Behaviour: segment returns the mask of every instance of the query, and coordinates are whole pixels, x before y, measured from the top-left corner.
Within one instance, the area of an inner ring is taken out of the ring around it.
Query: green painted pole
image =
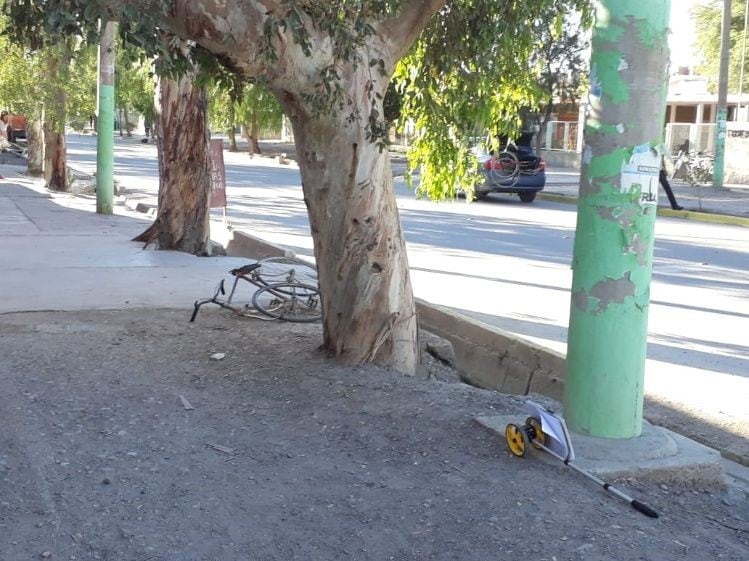
[[[727,129],[727,103],[729,74],[731,19],[731,0],[723,0],[723,11],[721,37],[721,43],[718,91],[718,101],[716,115],[716,128],[713,175],[713,187],[722,189],[724,182],[725,158],[725,144]]]
[[[642,428],[643,388],[653,244],[668,81],[668,27],[671,0],[652,0],[645,6],[641,0],[600,0],[596,2],[595,23],[592,38],[589,108],[586,120],[573,266],[573,279],[565,387],[565,417],[571,430],[580,434],[610,438],[630,438],[640,435]]]
[[[114,73],[115,63],[115,42],[117,23],[108,21],[103,27],[99,49],[99,81],[98,104],[97,133],[97,165],[96,188],[97,214],[113,214],[114,179],[113,172],[114,114],[115,77]]]

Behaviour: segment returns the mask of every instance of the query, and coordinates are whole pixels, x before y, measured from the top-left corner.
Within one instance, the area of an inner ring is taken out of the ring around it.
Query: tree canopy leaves
[[[543,69],[538,67],[539,52],[552,37],[561,33],[566,18],[574,18],[587,24],[592,16],[589,0],[528,0],[524,2],[485,0],[453,0],[446,5],[421,36],[409,55],[402,59],[395,73],[395,80],[404,95],[402,118],[414,120],[418,134],[409,156],[412,169],[421,168],[419,192],[433,198],[454,197],[459,189],[471,189],[480,178],[472,148],[483,137],[497,150],[501,136],[517,134],[521,126],[523,110],[538,108],[546,98],[541,80]]]
[[[694,11],[696,28],[696,43],[702,56],[702,61],[697,67],[698,73],[711,78],[711,90],[716,91],[719,72],[723,1],[714,0],[706,4],[697,6]],[[733,1],[731,11],[730,48],[729,71],[729,91],[738,93],[741,70],[742,52],[744,45],[744,26],[745,2],[739,2]],[[749,91],[749,57],[745,57],[743,92]]]
[[[495,145],[500,134],[513,135],[521,126],[521,110],[538,107],[544,98],[533,54],[572,16],[588,22],[591,0],[447,0],[396,68],[394,80],[401,95],[401,120],[412,119],[418,132],[409,158],[413,169],[421,169],[420,192],[434,198],[453,197],[460,188],[470,188],[478,178],[475,158],[470,151],[478,136],[488,135]],[[257,7],[263,36],[257,53],[262,63],[236,61],[218,48],[210,49],[193,42],[191,56],[207,73],[235,75],[261,82],[274,79],[277,50],[285,43],[278,37],[284,33],[311,58],[321,46],[311,43],[321,30],[326,37],[332,56],[319,66],[316,82],[302,93],[308,105],[319,111],[341,111],[349,104],[340,82],[345,66],[367,65],[381,73],[389,72],[388,64],[373,47],[397,24],[399,11],[412,0],[278,0],[270,3],[246,2],[244,6]],[[161,0],[122,1],[102,0],[6,0],[6,11],[15,24],[7,32],[16,39],[32,46],[72,33],[92,41],[96,34],[96,20],[106,13],[121,20],[122,35],[131,43],[179,69],[185,53],[163,37],[170,30],[168,16],[178,3]],[[371,114],[351,116],[365,121],[371,141],[382,142],[388,126],[382,115],[382,94],[373,95]],[[226,43],[236,39],[228,34]]]

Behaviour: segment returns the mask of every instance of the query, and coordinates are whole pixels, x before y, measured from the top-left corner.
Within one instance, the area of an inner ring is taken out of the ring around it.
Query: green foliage
[[[40,117],[43,106],[49,122],[54,122],[55,129],[61,129],[62,123],[70,121],[74,124],[87,121],[95,109],[96,79],[96,50],[69,39],[55,45],[47,46],[33,52],[11,43],[7,37],[0,35],[0,51],[4,52],[0,60],[0,104],[15,113],[23,114],[29,119]],[[0,17],[0,24],[4,23]]]
[[[717,91],[717,84],[719,73],[721,36],[723,5],[722,0],[713,0],[707,4],[697,6],[694,11],[696,30],[696,43],[703,59],[696,69],[698,73],[711,78],[711,91]],[[729,84],[729,91],[738,93],[739,88],[742,52],[744,36],[744,24],[745,2],[732,1],[730,35]],[[745,59],[743,93],[749,92],[749,55]]]
[[[117,44],[115,70],[115,100],[116,106],[122,109],[133,110],[152,122],[154,118],[154,86],[152,66],[151,60],[143,56],[142,52],[136,47],[121,40]],[[94,76],[94,85],[97,80]]]
[[[589,12],[588,0],[447,0],[442,10],[433,18],[407,56],[398,65],[394,79],[401,102],[400,120],[413,119],[418,134],[409,157],[411,168],[421,167],[420,193],[436,198],[451,197],[461,188],[471,188],[479,179],[475,158],[470,150],[476,136],[488,134],[496,149],[499,135],[515,135],[521,124],[521,112],[538,107],[548,98],[540,84],[538,52],[548,39],[561,34],[569,7],[582,10],[585,22]],[[383,148],[388,128],[387,114],[383,114],[382,94],[374,88],[374,79],[387,73],[384,59],[378,55],[374,35],[387,33],[378,29],[407,0],[282,0],[263,9],[264,25],[257,58],[262,62],[256,75],[244,77],[228,57],[211,53],[196,45],[186,57],[178,42],[164,39],[169,29],[163,18],[175,4],[166,0],[116,1],[123,36],[150,56],[158,53],[162,72],[178,71],[188,58],[197,63],[210,79],[233,84],[225,87],[240,112],[239,100],[245,96],[243,79],[250,78],[260,84],[272,78],[280,48],[289,36],[308,56],[313,54],[313,34],[327,34],[333,56],[318,72],[317,79],[299,91],[308,109],[318,114],[348,111],[348,121],[362,121],[368,139]],[[30,33],[52,37],[73,33],[90,40],[94,23],[102,14],[106,0],[43,0],[27,11],[29,0],[5,0],[17,27],[11,34],[30,42]],[[361,85],[370,105],[362,115],[341,81],[347,68],[366,65],[374,78]],[[249,103],[247,110],[257,115],[267,101]],[[225,119],[217,105],[212,112],[215,119]],[[225,104],[219,96],[214,103]]]
[[[23,49],[11,43],[6,37],[0,36],[0,50],[3,54],[0,58],[0,106],[6,108],[15,113],[31,116],[36,112],[39,96],[37,76],[41,75],[37,70],[39,63],[38,58],[33,57]]]
[[[258,84],[248,84],[245,88],[241,99],[237,109],[237,118],[239,123],[243,124],[249,129],[249,124],[254,120],[259,130],[280,130],[283,113],[276,99],[268,89]]]
[[[547,100],[555,100],[561,103],[567,103],[579,100],[587,74],[589,63],[585,55],[589,45],[589,29],[592,22],[590,0],[558,0],[548,7],[546,14],[538,18],[534,26],[534,33],[537,43],[531,59],[537,77],[539,89],[547,96]]]
[[[404,97],[401,120],[412,119],[418,133],[409,154],[409,168],[421,170],[418,193],[433,198],[452,198],[461,188],[470,192],[481,179],[475,155],[471,151],[479,136],[486,136],[491,148],[499,149],[499,137],[516,135],[522,124],[521,116],[527,109],[540,107],[547,97],[539,83],[538,52],[554,31],[560,32],[562,8],[574,4],[582,9],[584,21],[589,21],[590,3],[586,1],[534,0],[498,2],[494,0],[452,0],[432,21],[408,56],[400,61],[394,79]]]
[[[216,130],[227,131],[234,128],[236,124],[236,102],[233,101],[228,90],[216,83],[207,89],[208,105],[208,116],[211,129]]]
[[[97,64],[98,52],[96,47],[91,45],[81,45],[73,57],[70,67],[69,78],[65,88],[67,96],[67,121],[73,129],[81,130],[88,124],[91,116],[95,114],[97,102],[96,98],[97,94],[98,71]]]
[[[240,83],[238,91],[224,82],[216,82],[208,89],[209,105],[209,118],[212,129],[226,131],[238,125],[244,125],[249,131],[253,122],[259,130],[280,130],[283,113],[274,95],[266,88],[259,84],[254,84],[247,82]]]
[[[383,100],[383,117],[388,124],[392,124],[400,119],[402,109],[403,97],[397,88],[395,82],[391,81],[389,85]]]

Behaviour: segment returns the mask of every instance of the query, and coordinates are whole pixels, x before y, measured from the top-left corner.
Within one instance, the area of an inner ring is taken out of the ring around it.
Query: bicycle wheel
[[[489,176],[493,183],[502,186],[511,186],[516,182],[520,171],[520,163],[516,154],[506,151],[498,155],[490,161],[490,165]]]
[[[315,287],[308,285],[284,282],[272,284],[259,289],[253,296],[252,302],[257,311],[272,318],[293,322],[311,323],[321,319],[322,313],[319,290]]]
[[[283,282],[290,283],[297,283],[317,286],[318,282],[317,271],[314,266],[306,262],[296,258],[284,257],[272,257],[257,261],[261,266],[255,272],[255,277],[261,284],[266,286]]]

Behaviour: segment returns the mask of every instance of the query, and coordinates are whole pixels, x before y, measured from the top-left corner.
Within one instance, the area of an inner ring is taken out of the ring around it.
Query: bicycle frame
[[[225,278],[220,281],[213,296],[210,298],[199,300],[194,303],[194,309],[189,322],[194,322],[201,306],[208,303],[212,303],[241,315],[250,315],[262,319],[271,319],[257,314],[248,314],[249,306],[247,305],[243,308],[232,305],[232,300],[236,291],[237,285],[241,278],[257,286],[259,284],[254,282],[249,278],[243,275],[236,275],[229,296],[224,300],[219,299],[219,295],[225,295]]]
[[[258,292],[253,295],[252,304],[235,305],[233,302],[239,281],[243,280],[257,287],[261,292],[265,291],[287,301],[295,301],[298,297],[296,289],[315,291],[319,297],[319,290],[315,287],[311,287],[297,280],[294,268],[286,272],[271,276],[285,276],[285,282],[270,283],[259,274],[260,262],[231,270],[230,273],[235,277],[228,296],[225,300],[220,297],[226,295],[225,278],[220,281],[212,297],[195,301],[193,312],[189,322],[194,322],[200,309],[204,304],[212,303],[240,315],[266,320],[277,319],[262,308],[258,308],[255,302]]]

